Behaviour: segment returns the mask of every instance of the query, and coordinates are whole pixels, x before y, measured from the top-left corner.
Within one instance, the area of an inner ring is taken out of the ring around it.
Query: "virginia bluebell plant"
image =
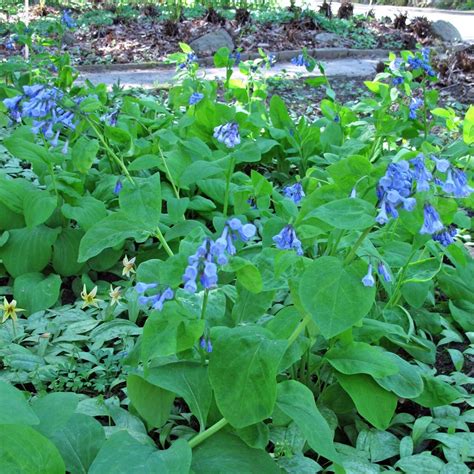
[[[411,69],[415,70],[422,69],[427,75],[431,77],[435,77],[436,75],[434,71],[429,62],[430,60],[430,52],[429,48],[423,48],[421,51],[421,57],[415,56],[408,58],[407,62]]]
[[[302,243],[298,238],[296,234],[295,230],[292,225],[287,225],[276,235],[272,238],[278,248],[284,250],[295,250],[298,255],[303,255]]]
[[[422,99],[420,98],[412,98],[409,105],[409,118],[413,120],[417,119],[417,110],[422,107],[424,103]]]
[[[233,218],[227,222],[220,237],[214,242],[211,238],[206,237],[195,253],[188,258],[188,264],[183,275],[184,289],[192,293],[197,292],[197,283],[198,277],[201,284],[205,289],[211,289],[217,285],[218,277],[217,275],[218,267],[224,265],[228,262],[228,255],[235,255],[236,251],[234,242],[238,241],[247,242],[255,236],[256,232],[256,227],[252,224],[242,224],[239,219]]]
[[[300,66],[310,67],[310,65],[309,61],[305,58],[304,54],[299,54],[299,55],[291,59],[291,62],[293,65]]]
[[[64,96],[63,92],[56,88],[38,84],[23,87],[24,94],[12,98],[4,99],[3,103],[9,111],[12,120],[18,122],[22,119],[29,118],[33,118],[32,131],[35,135],[41,133],[53,146],[57,146],[60,132],[62,128],[75,129],[76,125],[74,112],[64,110],[59,104]],[[80,99],[74,101],[78,103]]]
[[[383,225],[389,221],[390,216],[394,218],[398,217],[398,213],[397,209],[401,206],[408,211],[413,210],[416,204],[416,200],[412,196],[412,190],[413,176],[407,161],[402,161],[398,163],[391,163],[388,167],[385,175],[379,181],[377,188],[377,196],[379,200],[379,213],[376,218],[377,223]]]
[[[141,295],[138,299],[138,302],[143,305],[151,305],[152,308],[156,310],[161,311],[165,302],[165,301],[173,299],[174,293],[172,289],[168,287],[163,291],[151,296],[146,296],[144,292],[154,289],[158,287],[158,283],[152,283],[148,284],[139,282],[135,287],[136,292]]]
[[[198,103],[204,98],[204,94],[196,92],[195,92],[193,93],[192,93],[189,99],[189,105],[194,105]]]
[[[62,13],[61,19],[61,23],[65,25],[68,28],[73,28],[77,26],[77,24],[73,18],[71,16],[69,10],[64,10]]]
[[[369,287],[373,287],[375,284],[375,279],[373,275],[373,267],[371,263],[369,263],[368,268],[367,274],[362,278],[362,282],[364,286]],[[380,276],[387,282],[391,282],[392,280],[391,276],[388,270],[383,262],[379,262],[377,265],[377,271]]]
[[[241,143],[238,124],[235,122],[229,122],[229,123],[215,127],[213,136],[220,142],[225,144],[228,148],[232,148]]]
[[[177,66],[181,69],[184,69],[188,67],[192,64],[197,63],[198,59],[198,56],[193,52],[189,53],[187,53],[186,60],[184,63],[181,63]]]
[[[298,205],[301,201],[305,195],[301,182],[298,182],[293,185],[287,186],[283,189],[283,195],[291,199],[294,203]]]
[[[375,280],[372,273],[372,264],[369,264],[367,273],[362,279],[363,286],[370,287],[374,286],[375,282]]]

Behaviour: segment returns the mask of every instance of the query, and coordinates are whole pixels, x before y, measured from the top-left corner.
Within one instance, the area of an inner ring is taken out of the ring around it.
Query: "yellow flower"
[[[125,256],[122,262],[124,269],[123,267],[122,275],[125,276],[130,277],[130,273],[135,273],[135,269],[134,269],[136,257],[133,257],[133,258],[129,260],[127,256]]]
[[[5,296],[4,299],[3,304],[0,304],[0,308],[3,312],[2,323],[3,323],[9,318],[10,318],[14,321],[16,321],[17,317],[17,312],[23,312],[26,310],[19,308],[16,307],[17,303],[13,298],[10,304],[7,300]]]
[[[119,287],[113,288],[112,284],[111,286],[110,284],[110,290],[109,295],[111,299],[111,303],[110,301],[111,306],[118,303],[121,297],[121,288]]]
[[[82,298],[84,302],[82,306],[83,309],[87,307],[92,305],[93,306],[98,307],[98,303],[100,300],[96,298],[98,287],[96,286],[92,289],[90,293],[87,293],[86,285],[84,283],[83,290],[81,293],[81,298]]]

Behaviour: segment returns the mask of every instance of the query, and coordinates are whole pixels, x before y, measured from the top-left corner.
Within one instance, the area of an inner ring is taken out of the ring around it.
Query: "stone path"
[[[109,86],[119,82],[121,86],[128,88],[133,87],[137,87],[150,88],[162,86],[171,83],[175,74],[175,70],[171,68],[155,68],[149,69],[110,70],[106,72],[88,73],[82,73],[79,81],[90,80],[93,84],[104,83]],[[326,70],[326,74],[330,77],[352,77],[373,76],[378,62],[387,59],[381,55],[376,57],[358,59],[348,58],[323,61]],[[267,71],[268,76],[273,76],[285,74],[287,78],[292,78],[303,75],[306,77],[320,75],[319,70],[308,73],[305,68],[292,65],[291,63],[278,63],[271,69]],[[201,69],[201,75],[211,79],[216,78],[220,79],[225,78],[225,70],[210,67]],[[233,78],[243,77],[236,68]]]

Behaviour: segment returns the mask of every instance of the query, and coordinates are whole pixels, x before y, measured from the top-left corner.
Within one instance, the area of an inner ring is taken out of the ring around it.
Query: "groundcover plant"
[[[177,81],[163,99],[149,93],[77,83],[67,57],[33,57],[28,64],[14,58],[0,66],[0,126],[2,171],[0,175],[0,260],[3,323],[0,327],[0,471],[28,473],[253,473],[373,473],[390,471],[412,473],[469,473],[474,454],[469,425],[474,419],[470,394],[474,327],[474,263],[469,251],[473,197],[471,184],[474,135],[474,107],[460,117],[453,109],[437,105],[436,76],[427,50],[391,55],[385,71],[366,84],[373,96],[350,106],[339,103],[321,66],[304,51],[292,61],[303,69],[319,67],[322,75],[308,80],[308,87],[326,88],[320,119],[294,121],[278,95],[268,101],[265,75],[274,60],[262,53],[259,60],[241,62],[239,56],[221,48],[213,60],[228,71],[223,85],[202,77],[197,56],[184,44],[170,59],[177,63]],[[234,77],[238,68],[246,79]]]

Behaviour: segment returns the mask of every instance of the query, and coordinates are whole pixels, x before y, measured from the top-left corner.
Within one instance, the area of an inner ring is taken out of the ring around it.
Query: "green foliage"
[[[470,404],[474,264],[468,250],[472,224],[472,108],[463,116],[439,104],[425,53],[402,52],[402,68],[392,55],[387,70],[366,84],[371,95],[350,106],[339,103],[321,64],[302,52],[308,71],[318,67],[321,76],[308,84],[326,89],[317,120],[297,117],[277,95],[268,100],[267,70],[273,61],[262,52],[260,59],[239,62],[220,49],[214,63],[226,69],[224,83],[203,79],[188,44],[169,58],[178,64],[176,81],[164,100],[152,94],[76,83],[67,58],[60,59],[57,77],[39,68],[34,76],[16,61],[1,69],[0,98],[5,99],[33,93],[22,86],[43,84],[38,93],[52,93],[62,110],[72,113],[74,125],[53,118],[53,136],[35,125],[24,102],[17,111],[11,101],[0,102],[1,159],[24,167],[6,166],[0,178],[0,261],[2,322],[0,335],[0,472],[196,472],[377,472],[387,470],[465,473],[473,459]],[[135,12],[124,7],[118,13],[130,19]]]

